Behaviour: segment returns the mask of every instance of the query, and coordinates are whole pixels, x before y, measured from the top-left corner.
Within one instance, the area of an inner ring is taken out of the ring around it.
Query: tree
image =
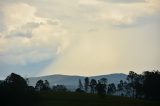
[[[67,88],[63,85],[55,85],[57,86],[53,86],[52,89],[54,92],[66,92],[67,90]]]
[[[143,85],[144,79],[143,75],[138,74],[135,79],[134,84],[135,94],[135,98],[142,98],[142,97],[144,94]]]
[[[44,84],[43,80],[38,80],[35,87],[36,90],[40,91],[44,90],[45,85]]]
[[[95,93],[96,92],[96,88],[97,82],[95,79],[91,79],[90,85],[91,89],[91,93]]]
[[[80,79],[79,80],[79,89],[83,90],[83,85]]]
[[[16,73],[11,73],[5,80],[1,82],[0,87],[0,91],[1,97],[0,95],[1,105],[8,106],[12,105],[17,106],[29,106],[33,104],[34,104],[34,103],[37,98],[37,96],[35,92],[33,87],[27,85],[27,83],[25,79],[19,75],[15,74]],[[27,103],[26,101],[27,99]]]
[[[124,88],[123,84],[124,86],[123,81],[124,80],[120,80],[120,83],[116,86],[118,87],[118,91],[123,91],[124,90],[123,86]]]
[[[136,73],[132,71],[130,71],[128,77],[127,75],[128,84],[130,87],[132,93],[132,97],[135,98],[141,98],[143,94],[143,84],[144,76]]]
[[[106,78],[102,78],[99,80],[101,84],[107,84],[108,79]]]
[[[116,92],[116,87],[114,83],[110,83],[112,84],[108,84],[108,89],[107,93],[111,95],[112,94]]]
[[[129,84],[125,81],[123,83],[123,88],[126,94],[124,95],[130,97],[131,97],[131,89]]]
[[[48,81],[49,80],[45,80],[44,85],[44,90],[50,90],[50,85]]]
[[[85,85],[84,83],[85,87],[85,91],[88,92],[89,82],[89,78],[87,76],[85,79]]]
[[[101,82],[102,81],[98,81],[98,83],[96,87],[96,88],[98,95],[102,96],[102,97],[106,95],[106,84]]]
[[[133,99],[134,98],[135,98],[136,89],[135,88],[135,82],[137,75],[138,74],[132,71],[130,71],[128,76],[127,77],[128,83],[131,89]]]
[[[157,69],[157,71],[153,71],[153,72],[146,71],[143,73],[144,79],[143,84],[144,90],[144,94],[146,99],[159,100],[160,100],[160,73]]]
[[[27,84],[26,80],[22,77],[21,76],[14,73],[10,73],[12,74],[10,75],[5,79],[4,84],[4,85],[8,91],[12,91],[18,93],[25,92],[27,88],[28,85]]]

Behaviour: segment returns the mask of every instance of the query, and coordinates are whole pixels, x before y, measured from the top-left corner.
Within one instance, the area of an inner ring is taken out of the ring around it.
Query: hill
[[[54,85],[64,85],[70,90],[74,90],[78,87],[78,83],[79,79],[84,83],[84,80],[85,76],[77,76],[61,75],[51,75],[49,76],[35,77],[29,78],[29,84],[33,86],[35,86],[37,81],[41,79],[42,80],[48,80],[48,83],[49,81],[51,88]],[[89,77],[89,79],[93,79],[93,78],[97,80],[101,79],[102,78],[106,78],[108,79],[108,83],[113,83],[118,84],[120,80],[126,80],[127,75],[125,74],[120,73],[116,74],[111,74],[107,75],[93,76]]]

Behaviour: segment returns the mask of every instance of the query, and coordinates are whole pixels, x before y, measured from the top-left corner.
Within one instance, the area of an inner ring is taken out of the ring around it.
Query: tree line
[[[80,79],[79,82],[79,86],[76,90],[75,92],[97,94],[101,96],[109,95],[113,95],[118,92],[120,96],[126,96],[134,98],[152,100],[160,100],[160,73],[157,69],[157,71],[150,71],[152,72],[146,71],[141,74],[138,74],[132,71],[130,71],[126,79],[126,81],[120,81],[118,85],[113,84],[115,83],[108,84],[107,82],[107,78],[103,78],[98,80],[92,79],[90,80],[87,76],[84,80],[84,85]],[[51,88],[49,83],[46,79],[45,81],[41,80],[37,81],[36,86],[34,87],[29,85],[28,79],[25,79],[19,75],[12,73],[4,80],[0,82],[0,97],[1,103],[8,104],[14,104],[23,105],[23,106],[27,105],[27,106],[35,103],[35,102],[40,100],[40,92],[63,92],[70,91],[63,85],[58,85],[54,86]]]
[[[89,79],[87,76],[84,80],[84,85],[80,79],[79,82],[79,86],[76,90],[76,92],[80,92],[93,93],[102,95],[106,95],[106,94],[110,95],[114,95],[125,96],[139,99],[156,100],[160,100],[160,73],[157,69],[157,71],[150,71],[152,72],[146,71],[141,74],[138,74],[132,71],[130,71],[125,81],[121,80],[120,81],[116,86],[114,83],[107,84],[107,78],[103,78],[97,81],[94,79],[89,80]]]
[[[35,86],[35,91],[47,91],[60,92],[64,92],[68,91],[67,88],[63,85],[56,85],[52,86],[52,89],[50,86],[49,82],[47,80],[43,81],[44,80],[38,80]]]
[[[102,96],[106,95],[108,93],[106,92],[107,86],[107,78],[101,78],[100,80],[96,81],[95,79],[91,79],[91,82],[87,76],[84,80],[85,83],[83,84],[81,80],[79,80],[79,86],[76,90],[76,92],[87,93],[89,93],[96,94],[96,93]]]

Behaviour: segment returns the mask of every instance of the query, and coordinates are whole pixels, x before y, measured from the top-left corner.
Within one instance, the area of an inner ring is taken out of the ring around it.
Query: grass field
[[[41,93],[41,100],[35,105],[38,106],[160,106],[160,102],[159,101],[155,102],[156,101],[151,101],[137,100],[125,97],[108,96],[104,97],[105,98],[100,97],[97,95],[87,94],[71,93],[48,93],[44,92],[46,93]]]

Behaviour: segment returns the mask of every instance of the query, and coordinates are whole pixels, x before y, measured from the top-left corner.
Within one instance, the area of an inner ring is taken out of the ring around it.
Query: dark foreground
[[[41,95],[41,100],[34,105],[37,106],[160,106],[160,102],[158,101],[151,101],[137,100],[125,97],[108,96],[102,97],[101,97],[97,95],[87,94],[71,93],[45,93],[47,92],[39,94]]]

